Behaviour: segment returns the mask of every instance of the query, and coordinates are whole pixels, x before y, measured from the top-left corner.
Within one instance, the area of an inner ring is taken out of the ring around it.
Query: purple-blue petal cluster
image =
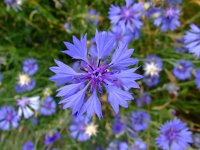
[[[198,89],[200,89],[200,69],[197,69],[195,75],[195,81]]]
[[[49,96],[45,98],[41,105],[40,112],[40,114],[47,116],[49,116],[55,113],[56,111],[56,103],[53,98],[54,97]]]
[[[182,150],[188,148],[190,143],[192,142],[191,134],[192,134],[189,130],[186,124],[184,123],[180,120],[176,118],[174,120],[168,121],[162,126],[159,132],[159,137],[156,138],[156,143],[158,147],[164,150]]]
[[[130,150],[147,150],[147,145],[142,139],[138,138],[134,140],[134,144],[132,146],[131,144]]]
[[[56,130],[48,133],[46,133],[44,142],[46,145],[50,145],[54,143],[56,141],[60,139],[60,135],[58,131]]]
[[[38,70],[38,65],[35,59],[31,58],[29,58],[23,61],[22,72],[23,70],[23,72],[28,74],[31,75],[35,74]]]
[[[28,141],[24,143],[22,149],[23,150],[35,150],[35,146],[33,142],[32,141]]]
[[[189,31],[188,30],[184,36],[184,42],[190,53],[194,54],[197,58],[200,58],[200,28],[194,24],[191,24],[190,27],[191,29]]]
[[[116,115],[114,119],[114,121],[112,129],[114,134],[120,134],[124,132],[125,128],[125,123],[121,121],[121,116],[117,115]]]
[[[0,108],[0,129],[4,130],[8,130],[12,128],[15,129],[19,126],[18,125],[19,117],[18,117],[16,112],[15,109],[11,106],[4,106]]]
[[[152,99],[147,93],[143,92],[136,100],[137,106],[142,107],[140,106],[145,106],[151,103]]]
[[[133,96],[128,90],[132,88],[139,88],[139,85],[135,82],[143,77],[135,72],[137,68],[128,69],[128,67],[136,64],[138,60],[131,58],[131,56],[134,50],[132,49],[127,49],[127,43],[122,43],[115,49],[115,40],[109,36],[108,32],[99,32],[97,31],[95,36],[96,50],[96,56],[88,55],[87,41],[86,36],[82,37],[79,41],[76,37],[73,37],[73,44],[65,41],[65,45],[69,49],[62,52],[70,56],[74,59],[77,59],[81,61],[78,72],[73,69],[69,66],[57,60],[54,60],[58,66],[52,67],[49,69],[55,73],[57,73],[49,80],[56,82],[60,85],[65,84],[64,86],[59,89],[57,96],[60,96],[64,98],[60,101],[60,104],[64,104],[63,109],[70,108],[72,109],[72,115],[83,115],[85,112],[90,119],[94,113],[100,118],[102,117],[102,112],[100,99],[98,98],[98,94],[103,95],[106,91],[108,95],[108,101],[113,108],[116,114],[119,112],[119,106],[127,108],[128,104],[127,100],[133,100]],[[114,55],[110,56],[112,51]]]
[[[173,73],[178,79],[183,80],[188,79],[192,77],[191,72],[193,69],[193,64],[189,61],[184,60],[180,60],[176,62],[174,66]]]

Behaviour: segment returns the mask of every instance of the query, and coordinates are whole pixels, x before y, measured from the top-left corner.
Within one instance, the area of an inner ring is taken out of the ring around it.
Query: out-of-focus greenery
[[[55,96],[54,84],[47,79],[52,75],[48,68],[54,65],[53,58],[61,60],[67,64],[70,64],[74,61],[60,51],[65,49],[63,41],[72,41],[72,35],[79,36],[87,33],[88,40],[93,37],[96,29],[101,30],[109,30],[111,27],[108,17],[108,10],[111,4],[125,4],[120,0],[26,0],[21,5],[22,11],[15,11],[11,9],[7,12],[5,4],[1,0],[0,5],[0,71],[3,75],[3,80],[0,86],[0,106],[7,105],[13,105],[16,109],[16,98],[22,96],[31,96],[40,95],[44,100],[44,89],[49,88],[53,90],[53,96]],[[157,87],[148,88],[139,81],[142,89],[133,91],[135,98],[140,92],[145,91],[152,96],[152,102],[149,106],[142,108],[148,112],[151,116],[151,122],[148,130],[141,133],[140,137],[144,139],[148,145],[148,149],[156,149],[154,140],[157,135],[158,128],[167,120],[173,118],[171,111],[172,109],[176,110],[176,115],[180,118],[187,122],[191,130],[195,132],[200,130],[200,92],[195,85],[194,78],[189,80],[180,82],[172,75],[173,63],[180,59],[185,59],[190,60],[194,64],[196,68],[200,67],[200,61],[190,54],[175,53],[173,46],[176,39],[181,37],[189,27],[190,22],[199,25],[200,15],[200,7],[197,3],[193,3],[189,0],[185,0],[181,6],[181,27],[174,32],[161,33],[158,28],[154,27],[151,21],[145,20],[142,34],[140,39],[131,43],[129,47],[135,49],[133,57],[139,58],[141,67],[145,57],[151,54],[155,54],[161,57],[164,63],[164,69],[161,74],[161,81]],[[98,132],[97,136],[91,138],[89,141],[80,143],[70,137],[70,132],[67,127],[71,121],[70,110],[63,111],[59,105],[57,108],[57,112],[50,117],[44,117],[35,113],[35,117],[39,116],[39,122],[37,126],[32,126],[31,119],[25,120],[21,120],[19,126],[16,130],[4,131],[0,131],[0,150],[20,149],[25,141],[31,140],[35,143],[38,150],[45,150],[44,139],[45,133],[58,128],[62,138],[52,146],[62,149],[93,149],[97,146],[106,147],[111,140],[116,138],[112,133],[112,127],[114,112],[107,103],[103,103],[103,110],[104,118],[100,120],[93,118],[98,125]],[[39,66],[39,71],[33,76],[37,82],[35,89],[30,92],[26,92],[22,94],[16,94],[14,87],[17,75],[21,72],[21,69],[23,60],[31,57],[37,59]],[[174,81],[180,88],[177,98],[173,99],[164,88],[164,84]],[[87,23],[86,20],[89,17],[88,12],[89,9],[94,9],[100,13],[99,24],[96,26]],[[128,114],[129,112],[141,109],[136,106],[135,101],[131,101],[128,109],[120,108],[121,114]],[[72,25],[71,33],[67,32],[64,28],[65,21]],[[124,134],[120,139],[126,140],[132,143],[133,139]],[[138,72],[142,73],[142,67]]]

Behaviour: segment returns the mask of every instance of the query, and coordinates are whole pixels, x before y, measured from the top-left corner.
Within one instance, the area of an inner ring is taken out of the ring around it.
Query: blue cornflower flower
[[[79,116],[81,117],[75,117],[73,121],[72,125],[70,125],[69,129],[71,132],[71,137],[74,139],[78,138],[76,139],[79,141],[86,141],[90,138],[89,134],[86,133],[86,127],[89,123],[89,122],[88,118],[84,116]]]
[[[187,49],[188,47],[189,52],[194,54],[197,58],[200,58],[200,28],[197,26],[193,24],[191,24],[190,27],[191,29],[189,31],[188,30],[184,36],[184,42],[186,46]]]
[[[87,23],[91,23],[95,25],[97,25],[99,22],[99,18],[100,14],[97,12],[95,11],[97,10],[91,9],[88,11],[88,14],[89,16],[86,20]]]
[[[59,139],[60,139],[60,135],[58,131],[56,130],[48,133],[46,133],[44,142],[47,146],[52,144]]]
[[[0,72],[0,83],[3,79],[3,76]]]
[[[33,126],[37,126],[38,124],[39,119],[37,117],[33,117],[32,119],[31,117],[31,122]]]
[[[39,96],[34,96],[36,97],[29,97],[31,98],[25,97],[23,97],[19,99],[17,99],[17,106],[19,107],[18,110],[18,116],[21,117],[23,115],[25,119],[27,119],[31,117],[34,113],[34,111],[38,110],[39,108],[40,101],[39,97],[40,98]]]
[[[129,43],[130,43],[133,38],[133,34],[129,32],[125,31],[119,26],[114,26],[109,33],[110,36],[115,39],[116,43],[125,42],[128,44]]]
[[[65,22],[63,26],[65,31],[69,33],[72,33],[72,24],[69,22]]]
[[[139,106],[139,107],[147,105],[151,103],[152,99],[151,98],[147,93],[143,92],[136,100],[137,106]]]
[[[133,100],[132,94],[127,91],[131,88],[139,88],[139,85],[135,81],[142,78],[142,76],[138,74],[134,73],[138,68],[134,68],[130,69],[128,67],[136,64],[138,60],[130,58],[133,52],[133,49],[127,50],[127,44],[123,43],[118,46],[114,52],[110,60],[108,56],[112,51],[114,49],[115,41],[113,38],[109,38],[108,33],[104,32],[98,32],[97,30],[95,37],[96,47],[97,53],[97,57],[92,56],[88,57],[87,43],[86,36],[82,37],[80,41],[75,37],[73,37],[74,44],[69,43],[65,41],[65,45],[69,49],[63,52],[75,59],[82,60],[80,67],[81,72],[77,72],[67,65],[57,60],[54,60],[58,66],[52,67],[49,69],[57,74],[50,78],[50,80],[58,83],[58,85],[64,84],[68,83],[68,84],[60,88],[57,96],[61,96],[65,97],[60,101],[60,104],[64,104],[63,109],[70,108],[72,109],[72,115],[81,115],[87,112],[87,117],[90,118],[95,112],[100,119],[102,116],[101,103],[98,97],[98,94],[104,94],[103,86],[108,94],[108,101],[114,109],[115,113],[119,113],[119,106],[128,107],[128,104],[126,100]],[[90,95],[88,100],[86,102],[86,95],[87,90]]]
[[[192,77],[191,72],[193,69],[193,65],[190,61],[180,60],[176,62],[174,66],[173,73],[178,79],[183,80],[188,79]]]
[[[145,130],[147,129],[150,121],[150,115],[147,113],[143,111],[138,111],[136,112],[132,112],[130,118],[132,122],[133,129],[136,131],[140,131]]]
[[[195,78],[196,84],[198,89],[200,89],[200,69],[197,69],[195,73]]]
[[[35,150],[35,146],[33,142],[32,141],[28,141],[24,143],[22,149],[23,150]]]
[[[117,140],[113,140],[115,141],[110,142],[109,146],[105,149],[107,150],[128,150],[128,146],[127,142],[122,142]]]
[[[160,77],[158,76],[152,76],[154,77],[148,76],[144,76],[144,82],[146,86],[150,87],[154,86],[158,84],[160,80]]]
[[[46,97],[41,105],[40,112],[42,115],[49,116],[55,113],[56,111],[56,103],[53,98],[54,97],[49,96],[47,97]]]
[[[113,128],[113,133],[116,134],[120,134],[124,132],[125,128],[125,122],[124,124],[121,120],[121,116],[117,115],[116,115],[114,119]]]
[[[17,93],[22,93],[26,91],[30,91],[33,90],[36,84],[36,83],[35,79],[31,78],[28,74],[22,73],[20,74],[19,74],[18,78],[18,82],[15,86],[15,89]]]
[[[129,150],[147,150],[147,145],[142,139],[138,138],[134,140],[134,144],[132,145],[131,146]]]
[[[38,65],[35,59],[31,58],[29,58],[25,60],[24,59],[23,64],[22,71],[25,73],[29,74],[27,75],[32,75],[36,73],[38,69]]]
[[[192,136],[193,142],[192,142],[195,146],[196,147],[200,149],[200,133],[196,133],[192,134]]]
[[[5,5],[6,3],[7,9],[8,10],[10,10],[11,6],[15,11],[21,10],[20,4],[21,4],[23,0],[4,0]]]
[[[174,6],[175,7],[169,7],[164,10],[161,11],[159,16],[158,17],[154,19],[154,24],[158,27],[160,27],[161,31],[164,31],[165,32],[169,30],[173,31],[178,27],[180,26],[179,16],[180,12],[180,10]]]
[[[11,124],[13,129],[14,129],[18,127],[18,122],[20,118],[18,117],[16,112],[12,106],[4,106],[0,108],[0,129],[5,130],[9,130],[11,128]]]
[[[192,134],[189,130],[186,124],[180,120],[176,118],[174,120],[168,121],[162,126],[159,132],[160,136],[156,138],[156,143],[158,147],[163,149],[164,150],[181,150],[185,149],[189,147],[189,143],[193,142],[192,141],[191,134]]]
[[[126,30],[132,32],[135,38],[138,39],[140,34],[140,30],[143,25],[143,24],[140,19],[141,19],[143,8],[143,7],[142,3],[134,3],[134,0],[126,0],[126,6],[120,7],[119,6],[111,5],[110,9],[109,10],[109,18],[111,22],[113,25],[114,26],[118,25],[118,26],[122,27],[123,30]]]

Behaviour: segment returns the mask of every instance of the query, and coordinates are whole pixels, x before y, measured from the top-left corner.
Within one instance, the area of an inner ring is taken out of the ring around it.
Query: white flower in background
[[[156,65],[156,63],[152,62],[148,63],[146,63],[144,67],[145,75],[149,76],[147,75],[152,76],[159,76],[159,72],[161,71],[161,68]]]
[[[18,79],[18,84],[21,86],[29,85],[29,84],[31,81],[31,79],[29,75],[24,73],[20,73],[22,74],[19,74]]]
[[[97,127],[99,126],[92,124],[88,124],[85,129],[85,133],[89,135],[89,136],[96,135],[97,131]]]
[[[29,118],[35,113],[33,112],[39,109],[40,100],[38,99],[41,97],[37,96],[34,96],[36,97],[29,97],[31,98],[25,97],[23,97],[19,99],[17,99],[17,106],[19,106],[18,112],[18,116],[22,117],[21,116],[23,115],[25,119]]]

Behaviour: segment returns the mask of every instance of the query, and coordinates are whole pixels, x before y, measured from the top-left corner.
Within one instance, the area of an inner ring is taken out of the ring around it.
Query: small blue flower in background
[[[192,141],[192,143],[196,146],[194,147],[200,148],[200,133],[196,133],[192,134],[193,143]]]
[[[86,112],[88,118],[91,118],[94,113],[100,118],[102,117],[101,103],[98,97],[98,94],[103,95],[104,93],[103,87],[105,87],[106,91],[108,95],[108,101],[113,108],[116,114],[119,112],[119,106],[127,108],[128,106],[127,100],[133,100],[133,95],[127,91],[131,88],[139,88],[139,86],[135,81],[144,77],[138,74],[134,73],[138,68],[133,68],[129,69],[128,67],[136,64],[138,60],[130,58],[134,50],[132,49],[127,50],[127,44],[125,43],[120,44],[116,49],[115,48],[115,40],[109,37],[107,32],[98,32],[97,30],[95,37],[97,56],[88,56],[87,43],[86,36],[82,37],[79,41],[75,36],[73,39],[74,45],[68,42],[64,42],[68,50],[62,51],[66,54],[70,56],[74,59],[80,60],[81,62],[79,67],[81,71],[77,72],[67,65],[57,60],[54,60],[58,66],[50,67],[50,70],[56,74],[50,78],[51,81],[56,82],[60,85],[68,83],[68,84],[60,88],[57,95],[63,97],[59,104],[64,104],[63,109],[72,108],[72,115],[82,115]],[[114,50],[115,50],[113,54],[110,60],[107,56]],[[90,95],[86,102],[86,93]]]
[[[56,111],[56,103],[53,98],[54,97],[49,96],[45,98],[41,105],[40,112],[40,114],[47,116],[49,116],[55,113]]]
[[[160,77],[158,76],[152,76],[154,77],[148,76],[144,76],[144,82],[146,86],[151,87],[157,85],[160,81]]]
[[[18,117],[16,112],[14,108],[11,106],[4,106],[0,108],[0,129],[5,130],[9,130],[11,128],[16,129],[18,126],[18,122],[20,118]]]
[[[136,100],[137,106],[142,107],[140,106],[145,106],[151,103],[152,99],[151,98],[147,93],[143,92]]]
[[[119,26],[114,26],[109,33],[110,36],[115,39],[116,43],[122,42],[126,42],[127,44],[131,42],[133,38],[133,34],[129,32],[126,32],[126,29],[125,31]]]
[[[180,120],[176,118],[174,120],[168,121],[162,126],[159,132],[159,137],[156,138],[156,143],[158,147],[163,149],[164,150],[181,150],[185,149],[189,147],[189,145],[192,141],[191,133],[188,128],[187,125]]]
[[[198,89],[200,89],[200,69],[197,69],[195,73],[195,78],[196,84]]]
[[[128,146],[127,142],[117,141],[119,140],[115,140],[111,142],[110,142],[107,148],[105,149],[108,150],[128,150]]]
[[[144,10],[144,14],[148,19],[152,18],[156,18],[157,17],[161,14],[162,10],[162,8],[160,7],[155,7],[152,2],[144,2],[143,5]]]
[[[168,31],[169,30],[173,31],[178,27],[180,26],[179,16],[180,14],[180,10],[178,8],[174,7],[169,7],[164,10],[162,10],[162,11],[158,17],[154,19],[154,24],[158,27],[160,27],[160,30],[164,32]]]
[[[22,9],[20,6],[23,0],[4,0],[5,5],[6,3],[7,10],[10,10],[11,6],[15,11],[17,11]]]
[[[33,126],[37,126],[38,124],[38,118],[37,117],[33,117],[32,119],[31,117],[31,122]]]
[[[177,61],[174,65],[173,73],[178,79],[183,80],[188,79],[192,77],[191,72],[193,69],[193,64],[189,61],[184,60],[181,60]]]
[[[3,79],[3,76],[0,72],[0,83]]]
[[[197,58],[200,58],[200,28],[194,24],[191,24],[190,27],[191,29],[189,31],[188,30],[184,36],[184,42],[190,53],[194,54]]]
[[[72,24],[69,22],[65,22],[63,26],[65,31],[69,33],[73,32],[72,31]]]
[[[89,17],[86,19],[86,22],[90,24],[91,23],[95,25],[97,25],[99,22],[99,18],[100,14],[97,12],[95,11],[97,10],[92,9],[91,8],[88,12]]]
[[[60,139],[60,135],[58,131],[56,130],[48,133],[46,133],[44,142],[46,146],[47,145],[48,146],[52,144],[56,141]]]
[[[23,61],[22,71],[24,71],[22,72],[29,74],[27,75],[32,75],[36,73],[38,70],[38,65],[35,59],[31,58],[29,58]]]
[[[18,110],[18,116],[21,117],[23,115],[25,119],[27,119],[31,117],[34,113],[34,111],[38,110],[39,108],[40,101],[40,97],[38,96],[34,96],[36,97],[22,97],[19,99],[17,99],[17,106],[19,107]]]
[[[115,134],[122,134],[124,132],[125,128],[125,122],[124,124],[121,120],[121,116],[117,115],[116,115],[114,119],[113,127],[112,127],[114,135]]]
[[[32,141],[28,141],[24,143],[22,149],[23,150],[35,150],[35,146],[33,142]]]
[[[30,91],[34,89],[36,84],[36,83],[35,79],[31,78],[28,74],[22,73],[20,75],[19,73],[18,79],[18,83],[15,85],[15,89],[17,93],[22,93],[26,91]]]
[[[113,5],[112,4],[109,10],[109,18],[111,22],[112,25],[114,26],[118,25],[119,26],[124,30],[127,30],[127,32],[132,32],[136,40],[137,39],[138,39],[140,35],[140,30],[143,25],[143,24],[140,19],[141,19],[143,8],[143,7],[142,3],[134,3],[134,1],[132,0],[126,0],[126,6],[121,7]]]
[[[150,121],[150,115],[147,113],[143,111],[139,111],[135,112],[132,112],[130,117],[132,124],[134,130],[137,131],[142,131],[147,129]]]
[[[84,116],[79,116],[81,117],[75,117],[73,121],[72,125],[69,126],[69,130],[71,131],[71,137],[74,139],[76,139],[81,142],[82,141],[86,141],[91,137],[85,132],[87,124],[89,124],[89,122],[88,118]]]
[[[131,144],[130,150],[147,150],[147,145],[142,139],[138,138],[134,140],[134,144],[132,146]]]

